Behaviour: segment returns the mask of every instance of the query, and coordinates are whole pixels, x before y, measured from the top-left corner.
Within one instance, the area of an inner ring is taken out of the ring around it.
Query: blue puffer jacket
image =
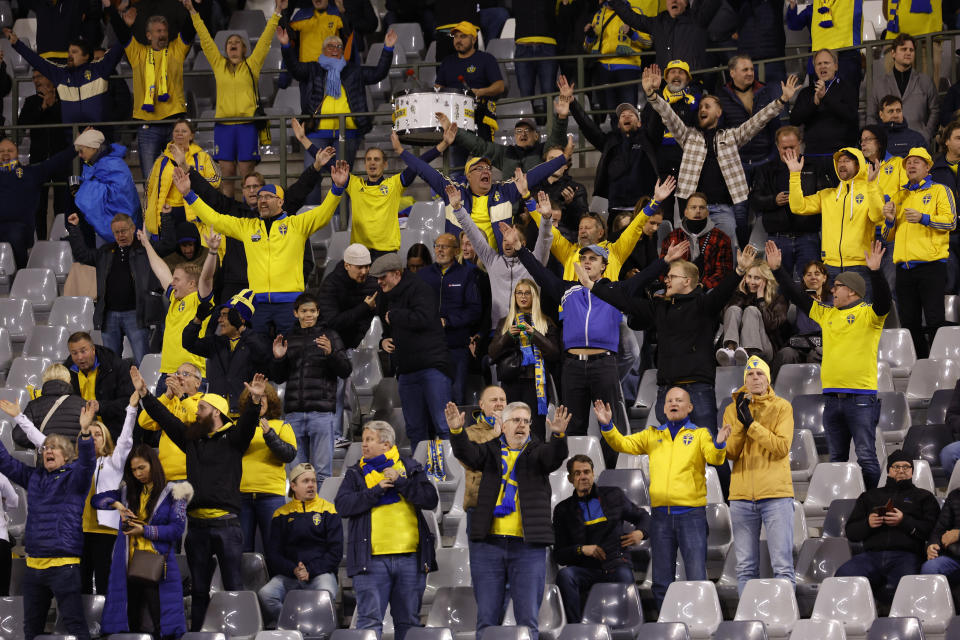
[[[418,271],[417,275],[438,294],[440,318],[445,321],[444,330],[449,348],[466,348],[471,334],[479,324],[482,314],[482,305],[477,280],[478,269],[469,262],[462,264],[455,261],[444,273],[438,264],[434,263]]]
[[[92,436],[78,440],[78,459],[49,473],[43,466],[31,467],[13,458],[4,446],[0,444],[0,471],[13,482],[26,489],[29,506],[25,532],[25,544],[27,556],[37,558],[68,557],[81,557],[83,549],[82,517],[87,496],[90,490],[96,461],[95,445]]]
[[[125,213],[134,219],[138,228],[142,226],[143,219],[140,200],[131,172],[124,159],[127,152],[126,146],[115,143],[110,145],[104,145],[90,163],[85,163],[82,172],[82,183],[75,197],[77,207],[99,235],[109,242],[114,242],[114,237],[110,227],[111,220],[117,213]]]
[[[336,512],[340,517],[349,519],[347,541],[347,572],[350,577],[368,572],[372,556],[371,527],[371,510],[378,502],[384,491],[380,486],[368,488],[358,465],[352,465],[346,472],[335,499]],[[402,456],[401,461],[406,471],[406,478],[400,477],[395,483],[395,487],[401,496],[413,505],[417,511],[419,542],[417,552],[419,570],[425,573],[436,570],[435,538],[426,523],[421,510],[434,510],[439,502],[438,493],[421,464],[411,457]]]

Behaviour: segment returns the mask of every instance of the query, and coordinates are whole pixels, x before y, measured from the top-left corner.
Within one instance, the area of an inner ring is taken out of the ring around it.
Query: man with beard
[[[210,598],[210,587],[215,566],[213,556],[217,556],[225,591],[243,590],[241,568],[243,538],[238,516],[241,508],[240,482],[242,473],[242,459],[259,423],[260,404],[265,392],[266,378],[261,374],[256,374],[250,383],[243,382],[251,399],[240,419],[234,424],[228,414],[228,405],[224,396],[208,393],[198,402],[196,421],[184,424],[150,393],[144,380],[136,367],[130,367],[131,381],[141,397],[142,406],[172,440],[186,455],[187,479],[194,488],[194,495],[187,513],[188,525],[185,547],[192,583],[191,630],[200,631]]]

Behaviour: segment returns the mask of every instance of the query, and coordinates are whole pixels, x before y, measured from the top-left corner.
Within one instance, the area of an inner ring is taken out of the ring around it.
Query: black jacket
[[[710,66],[706,51],[708,38],[707,29],[721,5],[721,0],[702,0],[675,18],[665,11],[653,17],[648,17],[634,12],[626,0],[609,0],[609,4],[625,24],[636,30],[648,33],[652,38],[656,52],[656,62],[663,70],[671,60],[681,59],[687,62],[692,70],[700,69]]]
[[[768,234],[806,233],[819,234],[821,227],[821,215],[798,215],[791,212],[789,205],[777,205],[776,195],[781,192],[789,192],[789,171],[784,163],[778,158],[759,167],[754,173],[752,186],[749,197],[749,204],[756,214],[762,217],[763,226]],[[813,194],[830,185],[829,181],[817,174],[818,163],[806,163],[801,174],[801,182],[804,194]]]
[[[945,555],[960,561],[960,542],[954,543],[945,548],[942,543],[942,537],[945,532],[955,529],[960,529],[960,489],[955,489],[948,494],[942,506],[938,518],[931,532],[927,544],[940,544],[940,555]]]
[[[905,551],[922,553],[940,512],[939,503],[933,494],[924,489],[917,488],[911,480],[894,481],[890,477],[885,486],[869,490],[859,495],[845,527],[846,537],[853,542],[862,542],[866,551]],[[877,528],[871,528],[868,523],[868,517],[874,508],[883,506],[889,501],[904,514],[902,522],[895,527],[883,525]]]
[[[650,281],[649,270],[622,282],[612,282],[604,278],[595,284],[592,291],[597,297],[630,315],[630,326],[637,330],[655,327],[658,333],[657,384],[661,386],[674,384],[680,381],[694,381],[712,384],[716,374],[714,339],[720,313],[729,301],[741,279],[735,270],[730,271],[716,287],[706,292],[699,286],[690,293],[664,298],[646,299],[641,292]],[[667,269],[667,263],[660,260],[649,268],[658,267],[661,273]]]
[[[546,37],[555,38],[558,30],[556,15],[556,7],[557,3],[553,0],[528,0],[515,3],[513,7],[513,16],[516,20],[516,30],[515,37],[518,39],[526,37]]]
[[[728,0],[738,13],[739,23],[737,45],[739,49],[750,54],[754,60],[783,56],[785,52],[784,0]]]
[[[398,374],[410,373],[434,367],[449,376],[449,354],[444,330],[441,323],[436,294],[430,286],[414,274],[405,271],[400,282],[386,294],[380,293],[377,297],[377,313],[383,324],[383,339],[392,338],[395,350],[390,356]],[[389,313],[389,323],[386,317]]]
[[[949,166],[943,153],[935,157],[933,166],[931,169],[930,174],[934,181],[948,187],[952,191],[955,201],[960,195],[960,179]]]
[[[538,347],[548,374],[556,378],[560,368],[561,342],[560,327],[548,319],[548,326],[545,334],[535,330],[531,335],[531,342]],[[520,354],[521,350],[520,341],[508,332],[501,332],[506,319],[505,317],[498,322],[488,348],[488,354],[495,362],[507,353],[515,352]],[[535,363],[520,368],[518,378],[532,380],[535,376]],[[501,384],[509,381],[501,380]]]
[[[646,539],[649,534],[650,515],[631,501],[619,487],[593,485],[589,494],[583,498],[573,495],[557,504],[553,513],[553,527],[556,540],[554,546],[554,560],[560,564],[577,566],[597,570],[613,568],[620,563],[631,563],[630,558],[620,540],[624,533],[621,523],[625,520],[643,532]],[[607,522],[592,526],[590,539],[579,502],[598,498]],[[606,552],[606,561],[584,556],[579,551],[581,547],[590,544],[597,544]]]
[[[375,313],[363,300],[379,290],[376,279],[369,275],[364,283],[358,283],[349,277],[341,260],[329,274],[322,281],[317,294],[319,317],[321,322],[332,329],[338,332],[346,348],[357,348],[368,330]],[[376,298],[383,297],[381,292]]]
[[[858,110],[859,105],[858,84],[841,78],[835,78],[819,105],[814,104],[815,85],[806,86],[798,92],[790,116],[790,124],[804,127],[804,141],[806,153],[816,155],[830,155],[839,148],[847,146],[859,147],[857,135],[859,119]]]
[[[58,380],[50,380],[42,384],[40,396],[30,401],[23,411],[24,415],[29,418],[36,428],[40,429],[45,418],[59,398],[64,395],[68,396],[56,409],[42,430],[45,435],[57,434],[64,435],[74,442],[80,431],[79,420],[81,409],[85,406],[85,402],[69,383]],[[36,448],[19,426],[15,426],[12,433],[15,444],[28,449]]]
[[[461,263],[454,261],[444,273],[436,262],[419,270],[416,275],[432,289],[436,295],[440,317],[444,322],[443,328],[449,349],[466,348],[471,336],[481,320],[483,307],[478,284],[479,269],[469,262]]]
[[[781,96],[781,87],[774,85],[766,85],[756,81],[752,89],[753,95],[753,104],[752,111],[748,111],[745,105],[738,96],[731,81],[719,89],[718,97],[722,111],[720,127],[733,129],[743,124],[769,104]],[[761,131],[739,149],[741,161],[756,161],[765,159],[776,153],[775,142],[775,133],[782,123],[780,117],[775,117]]]
[[[516,460],[514,469],[518,487],[518,500],[525,543],[548,545],[555,543],[551,520],[551,489],[548,476],[562,465],[568,454],[567,438],[554,436],[546,443],[531,439]],[[458,433],[451,433],[450,442],[455,456],[465,467],[482,472],[477,503],[471,518],[469,538],[474,541],[481,541],[487,537],[493,521],[493,513],[501,488],[501,438],[481,444],[473,443],[464,428]]]
[[[891,122],[878,124],[885,129],[888,139],[886,149],[890,154],[906,158],[912,148],[917,147],[926,149],[928,144],[922,133],[910,128],[908,122],[905,120],[901,123]]]
[[[211,319],[205,336],[201,338],[199,334],[202,325],[195,321],[189,322],[183,332],[182,343],[183,348],[190,352],[207,358],[206,369],[206,377],[209,383],[208,392],[222,395],[228,399],[231,412],[237,412],[240,393],[244,390],[244,381],[250,380],[256,372],[267,374],[270,360],[272,356],[272,345],[266,337],[248,328],[242,332],[236,345],[231,352],[229,338],[216,334],[217,323]]]
[[[581,218],[588,212],[589,208],[587,191],[583,185],[572,178],[569,173],[565,173],[552,184],[547,180],[542,181],[532,192],[532,197],[536,200],[538,192],[543,191],[553,200],[560,204],[562,212],[560,226],[574,231],[575,236]],[[562,193],[565,188],[573,188],[574,196],[570,203],[564,204]]]
[[[285,412],[320,412],[327,413],[335,411],[337,402],[337,378],[347,378],[352,370],[352,365],[345,352],[342,341],[336,332],[320,324],[305,329],[295,325],[285,337],[287,341],[287,352],[283,358],[274,358],[270,365],[270,378],[279,383],[287,382],[284,398]],[[332,350],[327,356],[314,341],[324,334],[330,341]]]
[[[109,349],[100,345],[95,345],[95,351],[98,364],[95,385],[95,397],[99,403],[99,415],[115,441],[119,438],[126,415],[126,408],[134,390],[129,374],[129,369],[120,357]],[[80,396],[80,387],[76,367],[69,356],[61,363],[70,370],[73,393]],[[40,423],[34,423],[39,429]]]
[[[186,425],[172,414],[153,395],[149,394],[140,401],[148,415],[156,421],[164,432],[185,454],[188,480],[194,489],[194,495],[190,503],[190,508],[212,508],[221,509],[233,514],[239,514],[241,507],[240,483],[242,474],[242,459],[253,437],[259,421],[259,405],[250,403],[236,422],[227,428],[196,439],[186,439]]]

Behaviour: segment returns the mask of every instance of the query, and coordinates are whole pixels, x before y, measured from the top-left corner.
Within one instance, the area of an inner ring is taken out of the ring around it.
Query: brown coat
[[[746,432],[737,417],[736,400],[725,409],[722,423],[732,425],[732,432],[727,441],[726,457],[734,462],[730,484],[729,499],[754,501],[771,498],[794,497],[789,455],[793,438],[794,424],[792,407],[788,401],[775,395],[770,386],[763,396],[753,396],[749,407],[754,420]],[[746,390],[742,387],[733,394],[735,399]]]
[[[466,509],[477,506],[478,493],[482,476],[482,471],[476,471],[464,466],[465,476],[464,507]],[[496,438],[491,427],[487,423],[483,421],[478,412],[476,423],[466,427],[466,432],[469,439],[473,442],[478,444],[482,444]]]

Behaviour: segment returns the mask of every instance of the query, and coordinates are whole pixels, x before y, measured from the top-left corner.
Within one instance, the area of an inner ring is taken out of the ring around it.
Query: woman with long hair
[[[550,369],[557,364],[560,356],[560,330],[542,311],[540,305],[539,288],[532,280],[525,278],[518,281],[514,289],[507,316],[499,322],[487,352],[497,365],[499,381],[506,394],[508,402],[524,402],[531,408],[532,432],[544,441],[548,400],[547,392],[550,386]]]
[[[241,501],[240,523],[243,532],[245,553],[254,551],[256,529],[259,528],[262,541],[266,544],[269,539],[270,525],[275,511],[286,503],[286,464],[294,460],[297,452],[296,436],[291,426],[283,420],[283,404],[272,384],[266,384],[264,394],[260,402],[260,422],[242,460]],[[251,401],[249,390],[245,388],[239,398],[239,409],[242,414]]]
[[[774,376],[784,364],[811,363],[819,363],[822,359],[821,329],[819,325],[810,319],[808,315],[798,309],[791,330],[787,345],[780,349],[771,365]],[[813,259],[805,265],[802,272],[802,282],[805,292],[817,301],[827,304],[832,304],[832,297],[828,288],[829,277],[825,263]]]
[[[156,637],[178,637],[186,632],[181,578],[175,556],[175,545],[181,539],[186,526],[186,507],[193,495],[192,486],[186,482],[167,482],[157,453],[146,444],[138,444],[131,452],[124,465],[122,485],[117,489],[99,493],[91,499],[97,509],[122,519],[122,529],[116,537],[110,573],[110,584],[102,619],[102,629],[105,634],[133,632],[149,633]],[[157,583],[127,576],[135,554],[144,552],[158,554],[164,558],[164,568]],[[148,626],[142,615],[146,608],[152,625]]]
[[[771,270],[764,261],[755,261],[743,277],[726,308],[723,317],[723,344],[716,354],[717,361],[721,366],[744,365],[751,355],[756,355],[767,361],[771,360],[782,343],[781,332],[786,320],[788,305],[786,300],[778,291],[778,286]]]

